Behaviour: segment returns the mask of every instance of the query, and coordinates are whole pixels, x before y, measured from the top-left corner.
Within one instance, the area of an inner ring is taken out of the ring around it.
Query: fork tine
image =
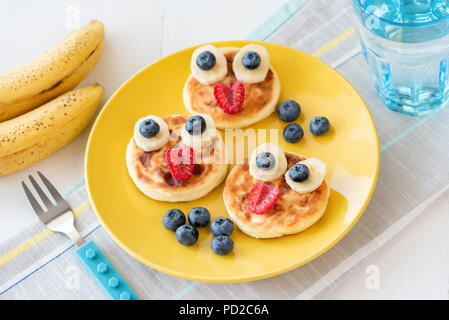
[[[32,207],[38,216],[42,215],[44,212],[42,208],[34,197],[31,192],[28,188],[26,184],[22,180],[22,186],[29,201]]]
[[[65,201],[58,191],[57,190],[43,174],[39,171],[37,171],[38,174],[43,182],[54,199],[57,203],[62,202],[60,201]]]
[[[37,183],[33,177],[34,176],[30,175],[28,176],[30,180],[37,192],[42,201],[48,210],[53,206],[52,202],[50,200],[46,195],[41,188]]]

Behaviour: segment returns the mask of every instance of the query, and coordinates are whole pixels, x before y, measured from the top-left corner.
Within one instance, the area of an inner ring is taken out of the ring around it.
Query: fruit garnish
[[[201,115],[194,115],[196,116],[192,116],[186,121],[184,126],[187,132],[191,135],[199,135],[203,133],[206,129],[207,126],[206,121]]]
[[[189,179],[192,175],[194,171],[194,160],[193,162],[194,153],[193,148],[171,148],[166,150],[165,155],[165,160],[168,167],[172,175],[176,180],[181,181],[185,181]]]
[[[301,194],[312,192],[317,189],[322,185],[325,178],[327,172],[327,168],[325,163],[319,159],[313,158],[309,158],[298,162],[289,169],[284,175],[286,181],[290,188],[295,191]]]
[[[234,229],[234,224],[230,219],[223,217],[219,217],[212,221],[212,222],[210,226],[211,233],[215,236],[219,236],[223,235],[226,236],[230,236],[232,233]]]
[[[199,234],[198,230],[194,227],[190,225],[182,225],[175,230],[176,237],[179,243],[185,246],[190,246],[196,243],[198,239],[199,235]]]
[[[230,237],[222,235],[220,235],[216,237],[211,241],[211,248],[214,253],[218,255],[225,255],[229,253],[233,250],[234,244],[233,240]]]
[[[232,65],[233,72],[237,80],[238,81],[247,84],[258,83],[263,81],[266,79],[270,66],[270,57],[266,49],[262,46],[254,44],[249,44],[240,49],[234,57]]]
[[[330,127],[330,123],[328,119],[326,117],[318,116],[312,119],[310,123],[310,131],[316,136],[321,136],[325,134],[329,131]]]
[[[142,122],[139,127],[139,131],[142,136],[146,138],[152,138],[158,134],[160,130],[160,126],[159,125],[155,120],[151,119],[147,119]]]
[[[283,136],[286,141],[290,143],[296,143],[300,141],[303,137],[304,133],[303,129],[297,124],[295,123],[291,123],[284,128],[283,132]]]
[[[214,87],[214,95],[219,106],[225,113],[230,114],[234,114],[240,111],[244,101],[245,89],[243,83],[238,82],[226,85],[222,83],[217,83]]]
[[[249,70],[253,70],[258,68],[261,62],[261,58],[259,54],[257,52],[251,51],[247,51],[244,55],[242,60],[242,64],[245,68]]]
[[[223,51],[209,44],[196,49],[193,54],[191,60],[191,69],[193,77],[203,85],[207,85],[216,83],[220,81],[225,77],[228,72],[227,61]]]
[[[256,164],[259,169],[264,170],[268,170],[272,169],[275,165],[276,163],[275,158],[273,154],[269,152],[262,152],[258,154],[256,158]]]
[[[289,172],[289,176],[292,181],[297,182],[302,182],[308,179],[310,172],[309,168],[306,165],[298,163],[296,164],[290,168]]]
[[[248,210],[253,213],[260,215],[267,213],[275,204],[279,198],[280,194],[280,188],[270,186],[260,181],[251,189],[248,199]]]
[[[196,60],[197,65],[201,70],[206,71],[210,70],[214,67],[216,63],[216,59],[214,54],[212,52],[208,51],[202,51],[198,56]]]
[[[188,220],[191,225],[197,227],[203,227],[207,225],[210,221],[210,213],[206,208],[202,207],[195,207],[190,210],[190,211],[188,215]]]
[[[295,121],[299,117],[301,112],[301,108],[299,104],[296,101],[292,100],[285,100],[278,106],[277,110],[279,118],[285,122],[290,122]]]
[[[166,211],[162,221],[165,228],[169,230],[176,231],[177,228],[185,224],[186,220],[185,214],[179,209],[175,208]]]

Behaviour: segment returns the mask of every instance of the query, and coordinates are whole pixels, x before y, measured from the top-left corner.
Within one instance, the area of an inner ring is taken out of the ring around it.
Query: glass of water
[[[356,28],[360,37],[364,56],[371,70],[374,85],[379,95],[390,109],[409,115],[416,116],[428,113],[444,106],[449,99],[449,0],[352,0],[356,18]]]

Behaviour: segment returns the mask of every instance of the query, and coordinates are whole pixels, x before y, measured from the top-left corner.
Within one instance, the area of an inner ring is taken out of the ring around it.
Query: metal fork
[[[51,231],[63,233],[67,235],[78,248],[87,243],[76,229],[74,225],[74,216],[72,211],[68,204],[56,189],[42,173],[39,170],[37,173],[55,201],[57,205],[54,205],[41,188],[34,178],[29,174],[29,178],[37,193],[45,206],[47,211],[44,211],[23,180],[22,183],[25,193],[32,207],[40,219]]]
[[[26,195],[32,207],[39,218],[51,231],[63,233],[67,235],[77,247],[76,254],[104,289],[113,299],[128,300],[138,300],[137,296],[126,283],[121,276],[96,245],[93,241],[86,242],[75,227],[74,222],[74,216],[70,207],[57,190],[39,170],[38,174],[54,201],[54,203],[50,200],[31,174],[29,178],[36,192],[44,205],[46,210],[43,209],[23,180],[22,185]]]

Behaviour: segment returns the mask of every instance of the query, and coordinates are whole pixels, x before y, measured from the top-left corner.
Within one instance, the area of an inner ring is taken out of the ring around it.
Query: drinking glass
[[[428,113],[445,105],[449,97],[449,85],[448,81],[449,69],[449,0],[352,0],[356,19],[356,29],[360,37],[363,54],[371,70],[373,83],[379,95],[390,109],[409,115],[416,116]]]

